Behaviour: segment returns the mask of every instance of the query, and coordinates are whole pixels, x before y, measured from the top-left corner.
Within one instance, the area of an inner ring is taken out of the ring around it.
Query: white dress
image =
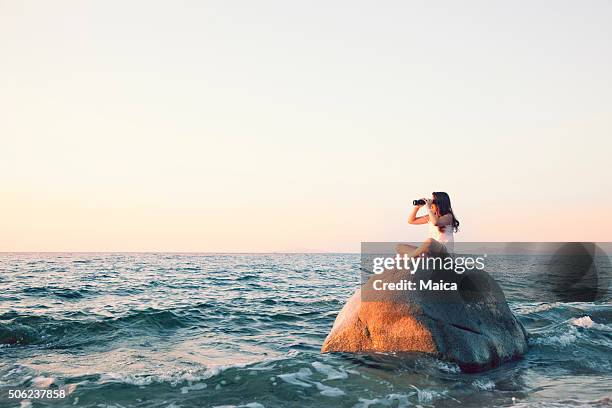
[[[440,232],[439,228],[431,222],[429,222],[429,238],[432,238],[444,245],[449,253],[452,253],[454,248],[454,240],[453,225],[445,225],[444,232]]]

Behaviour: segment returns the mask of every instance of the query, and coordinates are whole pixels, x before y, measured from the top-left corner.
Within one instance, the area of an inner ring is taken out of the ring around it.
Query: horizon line
[[[326,251],[328,252],[319,251],[305,252],[284,251],[250,252],[238,252],[216,251],[0,251],[0,254],[79,254],[157,254],[161,253],[166,254],[358,254],[361,252]]]

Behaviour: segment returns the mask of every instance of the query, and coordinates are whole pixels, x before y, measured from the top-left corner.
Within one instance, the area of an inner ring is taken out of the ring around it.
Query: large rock
[[[413,275],[406,271],[390,270],[381,275],[374,275],[350,298],[337,317],[332,329],[322,347],[321,352],[423,352],[457,363],[463,371],[473,372],[495,367],[504,362],[518,358],[527,351],[527,338],[525,330],[509,309],[502,291],[498,284],[484,271],[472,270],[461,275],[451,271],[420,271]],[[427,290],[375,291],[372,284],[378,279],[387,282],[399,282],[404,279],[414,281],[418,287],[418,280],[439,282],[440,280],[457,285],[457,290],[435,291]]]

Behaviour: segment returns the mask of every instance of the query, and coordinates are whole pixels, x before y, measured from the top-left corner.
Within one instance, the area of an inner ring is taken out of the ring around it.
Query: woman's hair
[[[440,216],[442,216],[450,213],[453,219],[452,224],[455,232],[457,232],[460,224],[457,218],[454,214],[452,209],[449,195],[445,192],[433,192],[432,194],[434,199],[433,202],[437,206]]]

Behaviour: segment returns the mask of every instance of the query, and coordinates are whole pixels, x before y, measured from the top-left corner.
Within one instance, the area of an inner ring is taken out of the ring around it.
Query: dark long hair
[[[453,219],[452,224],[455,232],[458,232],[459,226],[460,225],[459,221],[453,212],[449,195],[445,192],[433,192],[432,194],[434,199],[434,203],[437,207],[440,215],[441,216],[451,213]]]

